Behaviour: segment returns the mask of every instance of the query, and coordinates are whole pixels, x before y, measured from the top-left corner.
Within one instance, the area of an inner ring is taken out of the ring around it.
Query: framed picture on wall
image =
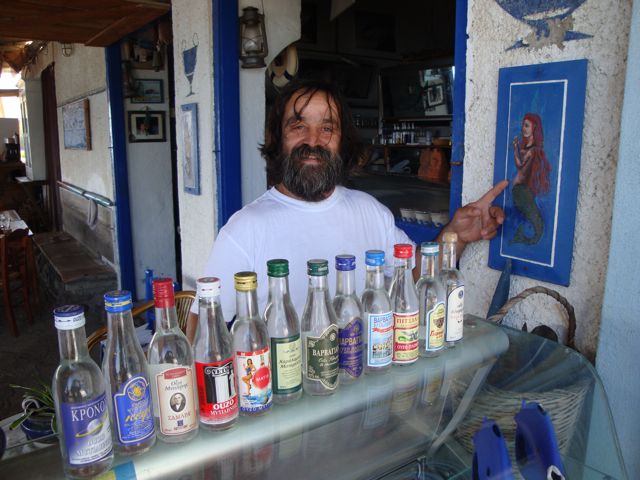
[[[182,168],[184,191],[194,195],[200,195],[199,147],[198,130],[198,111],[196,103],[181,105],[179,120],[182,134],[182,146],[180,158],[180,164]]]
[[[163,83],[161,79],[138,79],[136,83],[137,94],[131,98],[131,103],[137,104],[142,103],[163,103],[164,99],[163,94]]]
[[[144,111],[128,111],[129,131],[129,141],[133,143],[138,142],[162,142],[166,141],[165,132],[165,111],[156,111],[146,110]]]
[[[91,135],[90,122],[89,99],[85,99],[67,104],[62,107],[64,145],[64,149],[91,150]]]
[[[507,259],[512,259],[512,273],[565,286],[569,285],[571,268],[580,166],[587,72],[587,60],[569,61],[500,69],[499,75],[494,176],[494,184],[504,179],[509,180],[509,186],[495,201],[505,210],[505,221],[499,233],[490,243],[489,266],[499,270],[503,269]]]

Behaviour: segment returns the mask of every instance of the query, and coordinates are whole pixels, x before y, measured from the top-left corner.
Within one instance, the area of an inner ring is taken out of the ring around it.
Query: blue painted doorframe
[[[218,230],[225,224],[231,215],[242,207],[241,191],[240,148],[240,136],[239,132],[240,118],[239,93],[239,44],[238,5],[237,0],[212,0],[213,50],[214,112],[214,136],[215,140],[214,153],[216,165],[217,195],[217,224]]]
[[[453,99],[452,151],[451,166],[450,197],[450,216],[461,206],[463,168],[465,151],[464,146],[465,104],[466,72],[467,34],[467,10],[468,0],[456,0],[455,39],[454,61],[455,71]]]
[[[111,142],[111,155],[113,170],[114,186],[116,231],[120,285],[121,289],[129,290],[135,298],[135,287],[133,249],[130,210],[126,145],[126,135],[123,92],[122,91],[122,76],[120,44],[117,42],[105,49],[107,98],[109,113],[109,123]]]

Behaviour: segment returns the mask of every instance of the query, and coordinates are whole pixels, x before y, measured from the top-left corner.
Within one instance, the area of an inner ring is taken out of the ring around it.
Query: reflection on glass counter
[[[464,341],[435,358],[422,358],[410,366],[395,366],[385,375],[366,375],[357,383],[340,387],[335,395],[328,397],[303,396],[300,401],[284,406],[275,406],[269,414],[259,418],[241,418],[236,427],[228,431],[216,433],[202,431],[189,443],[178,445],[159,444],[142,456],[116,459],[115,478],[248,479],[275,479],[290,478],[323,479],[471,478],[472,450],[470,440],[485,414],[498,422],[513,454],[513,434],[510,426],[523,398],[541,403],[552,417],[568,478],[626,478],[611,417],[601,383],[591,365],[579,354],[563,346],[530,334],[490,324],[473,317],[466,317]],[[21,479],[27,471],[29,478],[63,478],[58,448],[46,448],[0,462],[0,477]]]

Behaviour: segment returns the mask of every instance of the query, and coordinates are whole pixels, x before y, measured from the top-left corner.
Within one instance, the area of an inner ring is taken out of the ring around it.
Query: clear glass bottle
[[[366,274],[365,289],[360,297],[363,311],[364,329],[365,372],[368,374],[383,373],[391,369],[393,350],[393,315],[390,300],[384,284],[384,274],[383,270],[385,254],[380,250],[370,250],[365,253]]]
[[[272,259],[267,262],[267,271],[269,284],[267,305],[265,309],[264,317],[270,338],[272,374],[273,399],[276,404],[285,404],[300,398],[302,394],[302,358],[299,320],[290,297],[288,281],[289,269],[288,261],[284,259]]]
[[[464,280],[462,275],[456,266],[456,254],[457,234],[452,232],[446,232],[443,236],[443,255],[442,268],[440,272],[440,279],[445,287],[446,297],[445,341],[447,346],[451,347],[460,341],[463,337],[464,295]]]
[[[56,412],[57,428],[65,475],[69,478],[79,479],[92,478],[110,469],[113,461],[113,449],[104,379],[97,364],[91,359],[87,348],[83,307],[75,305],[56,308],[53,313],[58,336],[60,363],[55,372],[52,384],[52,391]]]
[[[354,382],[361,376],[363,369],[363,341],[362,337],[363,327],[361,303],[355,293],[355,274],[356,260],[354,255],[337,255],[335,259],[336,263],[336,294],[333,300],[334,309],[336,313],[339,331],[339,363],[340,371],[339,376],[341,385]]]
[[[395,269],[390,291],[390,300],[393,314],[394,326],[393,363],[399,365],[407,365],[413,363],[418,359],[418,345],[419,306],[417,293],[412,274],[411,261],[413,254],[413,246],[409,244],[396,244],[394,247]]]
[[[190,344],[178,325],[175,304],[175,300],[172,279],[153,279],[153,291],[155,303],[156,331],[151,340],[148,351],[148,360],[151,377],[153,405],[157,437],[167,443],[185,442],[196,436],[198,428],[198,406],[195,389],[195,381],[193,357]]]
[[[439,245],[435,242],[422,242],[421,247],[421,276],[416,285],[419,299],[420,312],[419,317],[420,321],[418,334],[419,344],[419,355],[425,357],[433,357],[438,355],[444,346],[445,316],[445,290],[439,275]]]
[[[255,416],[262,415],[268,412],[272,405],[272,393],[270,342],[267,326],[258,313],[257,298],[257,276],[255,272],[239,272],[234,275],[234,283],[236,291],[236,319],[232,327],[233,345],[236,357],[235,369],[237,378],[240,414],[247,416]]]
[[[239,412],[235,373],[234,368],[235,356],[233,348],[233,341],[223,316],[220,300],[220,279],[213,277],[205,277],[197,280],[197,290],[199,305],[199,317],[193,345],[193,352],[198,390],[200,426],[206,429],[214,431],[230,429],[236,422]]]
[[[155,444],[156,439],[147,361],[136,335],[131,314],[132,304],[131,292],[125,291],[112,291],[104,295],[105,307],[107,313],[108,333],[102,365],[102,371],[105,379],[112,430],[114,450],[123,455],[134,455],[146,452]]]
[[[315,259],[307,261],[307,269],[309,277],[309,287],[301,325],[303,356],[303,387],[305,392],[311,395],[330,395],[336,392],[339,382],[339,354],[337,318],[330,297],[328,287],[328,260]]]

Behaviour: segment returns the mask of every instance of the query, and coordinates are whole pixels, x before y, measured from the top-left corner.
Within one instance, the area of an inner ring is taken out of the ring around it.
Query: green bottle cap
[[[237,291],[252,291],[257,289],[257,273],[245,271],[234,274],[234,286]]]
[[[323,259],[312,259],[307,262],[308,271],[308,275],[315,276],[323,276],[328,275],[328,261]]]
[[[284,259],[272,259],[267,261],[267,272],[268,276],[273,277],[285,277],[289,275],[289,265],[288,260]]]

